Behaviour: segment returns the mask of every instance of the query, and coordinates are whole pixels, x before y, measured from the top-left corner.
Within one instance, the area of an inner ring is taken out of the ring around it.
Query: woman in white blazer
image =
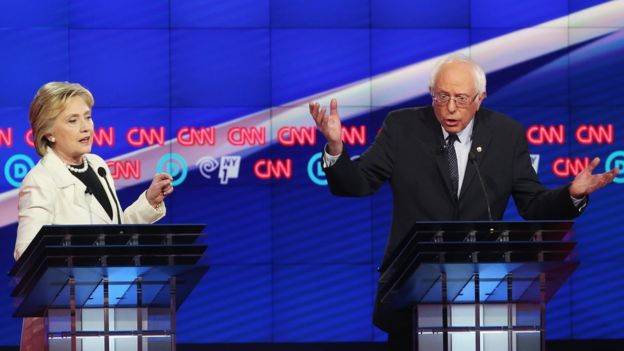
[[[50,82],[40,88],[31,103],[29,115],[36,151],[42,158],[23,180],[19,193],[17,237],[14,254],[15,260],[19,258],[43,225],[56,224],[108,224],[127,223],[132,224],[153,223],[162,218],[166,212],[163,199],[173,191],[171,175],[157,173],[148,189],[131,205],[124,210],[120,208],[114,186],[114,182],[103,159],[90,153],[93,142],[93,123],[91,112],[94,101],[92,94],[79,84],[63,82]],[[23,324],[20,351],[38,351],[44,349],[45,333],[43,321],[39,318],[26,318]]]

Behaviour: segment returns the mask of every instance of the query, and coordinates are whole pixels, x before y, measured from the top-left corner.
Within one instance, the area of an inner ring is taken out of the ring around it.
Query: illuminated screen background
[[[166,223],[206,223],[207,260],[213,267],[178,312],[179,343],[383,341],[386,335],[372,327],[371,319],[376,275],[390,224],[391,195],[387,186],[371,197],[356,199],[331,197],[319,170],[318,155],[324,142],[307,113],[307,101],[338,97],[351,155],[359,154],[369,145],[387,112],[398,107],[428,104],[427,78],[435,58],[459,50],[481,62],[488,75],[488,97],[483,105],[509,114],[525,125],[540,178],[550,187],[566,184],[590,157],[601,156],[600,172],[624,164],[624,85],[624,6],[622,1],[566,0],[537,1],[483,0],[416,1],[402,0],[132,0],[30,0],[0,4],[0,170],[0,234],[2,238],[0,266],[5,273],[11,267],[16,228],[17,185],[37,156],[28,143],[27,107],[36,90],[48,80],[80,82],[94,93],[96,104],[93,112],[97,133],[95,152],[109,160],[123,206],[131,204],[158,169],[171,170],[178,186],[167,202]],[[619,177],[613,185],[591,197],[590,206],[575,225],[581,266],[548,305],[547,337],[551,339],[624,338],[623,260],[624,240],[620,226],[624,177]],[[18,344],[20,321],[13,318],[7,278],[0,285],[0,345]],[[519,219],[512,205],[504,219]]]

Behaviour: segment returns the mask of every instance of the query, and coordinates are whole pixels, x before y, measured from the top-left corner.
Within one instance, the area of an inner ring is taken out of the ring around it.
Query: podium
[[[90,225],[44,226],[9,272],[14,287],[12,294],[16,303],[15,317],[43,317],[45,328],[45,350],[98,351],[176,351],[176,311],[209,268],[199,262],[208,246],[196,242],[204,225],[186,225]]]
[[[431,222],[417,223],[397,251],[381,269],[377,295],[377,308],[381,314],[402,310],[411,311],[413,331],[411,348],[415,351],[545,351],[545,320],[546,304],[578,266],[573,250],[576,244],[572,239],[572,221],[554,221],[530,222]]]

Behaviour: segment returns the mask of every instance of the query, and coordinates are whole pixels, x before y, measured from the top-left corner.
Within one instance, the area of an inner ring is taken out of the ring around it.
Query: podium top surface
[[[156,224],[123,224],[121,225],[112,224],[108,225],[45,225],[40,229],[21,257],[29,256],[29,254],[37,244],[46,238],[66,238],[71,240],[72,238],[105,236],[112,237],[117,236],[121,238],[134,235],[137,236],[162,236],[171,235],[174,237],[188,235],[199,235],[206,225],[200,224],[176,224],[172,225]]]
[[[41,255],[45,252],[46,247],[55,246],[90,245],[113,247],[126,246],[131,240],[140,245],[166,243],[170,245],[189,245],[194,243],[206,225],[200,224],[181,224],[169,225],[155,224],[125,225],[44,225],[8,274],[14,275],[23,270],[27,266],[31,266],[42,259]]]
[[[378,290],[382,302],[396,307],[419,301],[425,301],[430,291],[440,290],[432,287],[440,281],[443,274],[461,273],[461,287],[467,284],[476,273],[482,274],[493,270],[503,272],[497,279],[503,282],[510,273],[518,277],[519,273],[530,276],[528,284],[532,285],[541,272],[548,271],[552,281],[547,285],[548,297],[552,295],[578,265],[574,258],[573,251],[576,245],[570,234],[574,221],[526,221],[522,222],[420,222],[416,224],[387,262],[381,268]],[[535,299],[534,297],[523,294],[523,298]],[[439,301],[439,296],[432,296],[432,300]]]
[[[465,242],[468,235],[471,235],[471,240],[478,242],[485,242],[500,241],[500,236],[504,235],[507,241],[532,241],[536,239],[546,241],[558,241],[563,240],[572,228],[574,221],[470,221],[428,222],[416,222],[395,251],[388,256],[380,267],[380,271],[384,271],[395,261],[400,258],[403,250],[409,246],[424,242]]]
[[[204,228],[205,224],[123,224],[119,225],[115,224],[110,224],[106,225],[44,225],[36,236],[54,236],[77,235],[111,234],[179,234],[200,233]]]
[[[556,232],[568,232],[572,227],[575,221],[560,221],[548,220],[546,221],[441,221],[424,221],[415,223],[410,232],[459,232],[473,231],[480,232],[489,232],[493,231],[498,232],[504,231],[515,232],[537,231]]]
[[[90,296],[101,291],[105,280],[117,290],[123,290],[123,300],[115,301],[115,305],[132,305],[140,302],[129,298],[138,289],[142,291],[144,296],[141,304],[147,306],[169,306],[170,296],[161,292],[169,283],[171,277],[177,277],[176,305],[180,304],[209,268],[199,262],[208,246],[196,242],[205,226],[201,224],[184,224],[180,225],[60,225],[43,226],[9,273],[15,286],[11,295],[20,300],[15,316],[37,316],[50,307],[70,307],[68,288],[70,278],[75,278],[76,283],[77,301],[86,306],[96,304]],[[141,277],[145,284],[138,288],[136,277]]]

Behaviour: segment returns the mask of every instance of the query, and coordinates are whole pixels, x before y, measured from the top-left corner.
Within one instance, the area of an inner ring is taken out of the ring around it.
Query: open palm
[[[619,168],[614,168],[607,172],[596,174],[591,174],[600,163],[600,159],[597,157],[592,160],[592,162],[576,176],[570,187],[570,195],[576,198],[581,198],[588,195],[612,182],[614,178],[619,172]]]
[[[336,155],[342,153],[342,143],[341,136],[342,130],[340,118],[338,112],[338,105],[336,99],[332,99],[330,105],[330,112],[328,115],[326,106],[321,108],[319,103],[309,103],[309,109],[310,113],[316,124],[317,128],[324,136],[327,140],[330,154]]]

